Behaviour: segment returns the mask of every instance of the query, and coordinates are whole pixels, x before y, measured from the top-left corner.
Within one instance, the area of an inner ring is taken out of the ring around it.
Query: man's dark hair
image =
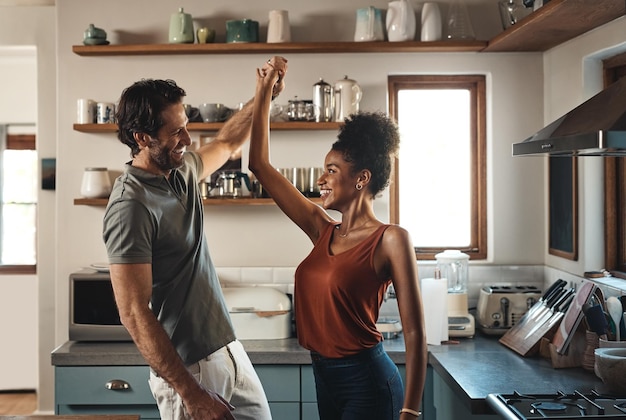
[[[139,147],[133,136],[137,131],[155,137],[158,131],[164,124],[161,115],[165,108],[171,105],[179,103],[187,93],[172,80],[141,79],[123,91],[116,112],[116,119],[119,128],[118,137],[120,141],[130,147],[132,158],[139,153]]]

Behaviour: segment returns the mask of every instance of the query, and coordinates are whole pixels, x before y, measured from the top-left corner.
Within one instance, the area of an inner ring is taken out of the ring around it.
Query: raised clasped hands
[[[261,79],[266,83],[272,83],[272,98],[276,98],[283,90],[285,86],[284,81],[284,77],[287,71],[287,59],[279,56],[274,56],[266,62],[262,68],[257,70],[257,77]]]

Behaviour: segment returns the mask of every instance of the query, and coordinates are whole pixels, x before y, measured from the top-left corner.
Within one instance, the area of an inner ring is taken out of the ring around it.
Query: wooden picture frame
[[[578,190],[577,157],[549,157],[549,254],[574,261],[578,260],[578,241],[577,235],[578,215],[577,194]]]

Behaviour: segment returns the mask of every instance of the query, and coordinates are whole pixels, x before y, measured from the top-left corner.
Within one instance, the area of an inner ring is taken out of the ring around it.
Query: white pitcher
[[[269,13],[269,18],[267,40],[268,43],[277,43],[290,42],[291,40],[290,24],[287,10],[271,10]]]
[[[397,0],[389,2],[386,19],[387,36],[389,41],[393,42],[402,41],[410,41],[414,40],[416,33],[416,19],[414,10],[408,0]]]
[[[368,8],[363,8],[357,9],[356,25],[354,41],[358,42],[379,41],[384,41],[384,33],[381,10],[370,5]]]

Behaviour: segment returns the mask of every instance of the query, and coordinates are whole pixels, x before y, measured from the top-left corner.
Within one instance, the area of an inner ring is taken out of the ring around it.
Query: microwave
[[[81,272],[69,274],[69,339],[73,341],[132,341],[130,335],[121,322],[113,292],[109,273],[85,270]]]

